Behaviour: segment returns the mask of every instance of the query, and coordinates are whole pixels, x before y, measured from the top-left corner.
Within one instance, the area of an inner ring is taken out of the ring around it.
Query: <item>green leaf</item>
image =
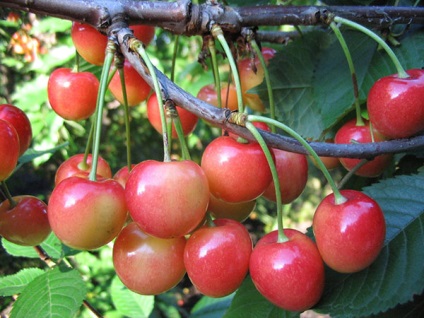
[[[43,249],[49,257],[56,260],[68,255],[73,255],[76,253],[81,252],[69,248],[62,244],[58,238],[52,232],[47,238],[41,245]],[[35,258],[39,258],[39,254],[35,251],[34,247],[28,246],[23,246],[12,243],[3,238],[2,239],[2,244],[7,253],[13,256],[20,257]]]
[[[154,307],[154,296],[150,296],[140,295],[133,292],[123,285],[118,276],[116,275],[112,281],[111,288],[111,295],[113,303],[117,310],[122,316],[131,317],[135,317],[139,318],[148,317],[152,311]]]
[[[228,308],[229,308],[235,294],[233,293],[229,295],[221,298],[213,298],[204,296],[196,303],[192,309],[190,318],[219,318],[223,317]]]
[[[43,274],[45,272],[41,269],[37,268],[27,268],[22,270],[15,274],[2,277],[0,277],[0,296],[10,296],[21,293],[22,290],[32,281],[37,277]]]
[[[68,146],[69,145],[68,141],[63,143],[55,147],[49,149],[43,150],[28,149],[19,159],[19,161],[18,166],[14,169],[16,170],[20,168],[23,164],[30,162],[37,158],[46,154],[53,154],[57,151],[63,148]]]
[[[353,108],[354,99],[352,82],[346,58],[339,43],[333,34],[321,31],[312,31],[304,34],[301,38],[297,39],[279,51],[269,64],[269,69],[273,90],[276,109],[277,119],[289,126],[306,138],[318,139],[324,131],[335,125],[340,118]],[[356,69],[358,84],[362,84],[373,55],[376,46],[374,42],[361,33],[349,30],[343,32]],[[259,93],[261,99],[268,105],[267,86],[264,81],[255,91]]]
[[[57,267],[32,280],[22,292],[15,303],[11,312],[11,318],[42,317],[73,317],[81,306],[86,292],[85,284],[80,275],[77,271],[69,268],[65,269]]]
[[[330,314],[332,318],[341,317],[345,318],[371,316],[412,300],[414,294],[421,294],[424,289],[424,269],[423,265],[424,255],[423,245],[424,241],[424,172],[419,174],[410,176],[404,175],[388,179],[364,189],[364,193],[368,194],[378,202],[385,214],[387,229],[385,245],[378,258],[369,268],[354,274],[339,274],[329,270],[327,276],[325,292],[320,302],[315,309],[321,312]]]
[[[223,317],[226,318],[254,318],[258,317],[265,318],[290,318],[299,317],[299,313],[288,312],[273,305],[260,294],[255,287],[250,277],[247,277],[236,293],[229,309]]]

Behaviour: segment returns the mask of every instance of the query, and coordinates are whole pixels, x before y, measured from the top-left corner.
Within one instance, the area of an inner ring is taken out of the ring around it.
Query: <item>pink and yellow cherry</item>
[[[72,176],[88,177],[92,168],[92,156],[93,155],[89,154],[85,163],[83,162],[84,158],[84,154],[76,154],[65,161],[60,165],[56,172],[55,177],[55,185],[57,185],[63,180]],[[110,167],[107,161],[100,156],[99,155],[96,174],[98,177],[107,179],[112,177],[112,172]]]
[[[177,285],[182,279],[186,272],[183,259],[186,240],[184,236],[167,239],[158,238],[149,235],[140,229],[136,223],[132,222],[125,227],[120,233],[115,241],[113,248],[113,262],[116,273],[126,287],[139,294],[146,295],[155,295],[163,293]]]
[[[101,247],[110,242],[118,235],[126,221],[127,217],[127,207],[125,201],[125,192],[121,185],[116,181],[112,179],[108,179],[97,181],[92,181],[84,178],[76,177],[69,177],[58,184],[54,189],[51,195],[48,205],[48,217],[52,230],[63,243],[73,248],[83,250],[92,250]]]
[[[133,168],[127,181],[125,190],[128,209],[132,218],[144,232],[155,237],[168,238],[183,236],[193,231],[204,218],[209,200],[209,188],[207,179],[202,169],[195,162],[187,160],[181,161],[162,162],[151,160],[147,160],[138,164]]]
[[[150,44],[150,43],[153,39],[155,34],[155,28],[154,26],[144,25],[131,25],[130,28],[133,32],[134,36],[139,40],[146,46]]]
[[[256,200],[249,201],[237,203],[233,203],[227,202],[223,200],[215,198],[211,193],[208,207],[208,211],[217,219],[230,219],[242,222],[247,219],[253,210],[256,204]]]
[[[289,311],[304,311],[315,305],[321,297],[324,289],[324,283],[325,277],[323,260],[314,242],[304,234],[294,229],[285,229],[284,232],[289,241],[283,242],[277,242],[278,235],[277,231],[270,232],[259,240],[254,248],[250,258],[249,271],[253,282],[258,291],[270,302],[279,307]]]
[[[384,215],[380,207],[377,202],[362,192],[353,190],[341,190],[341,194],[348,200],[341,204],[336,204],[333,193],[324,198],[317,208],[313,220],[313,229],[317,246],[324,261],[327,265],[338,272],[347,273],[357,272],[366,268],[377,258],[383,246],[386,230],[386,225]]]
[[[189,277],[194,286],[203,294],[212,297],[223,297],[235,291],[242,283],[248,271],[249,265],[249,261],[252,250],[252,242],[249,234],[245,227],[240,223],[234,220],[226,219],[217,219],[213,221],[215,226],[210,226],[206,225],[200,228],[193,233],[188,240],[184,252],[184,263]]]
[[[74,72],[68,68],[58,68],[51,73],[48,82],[48,96],[49,102],[53,110],[61,117],[65,119],[77,121],[86,119],[92,115],[96,109],[97,96],[99,87],[99,82],[96,76],[89,72]]]
[[[16,196],[12,198],[16,205],[11,207],[10,201],[6,200],[0,203],[0,235],[10,242],[20,245],[27,246],[35,246],[40,244],[47,238],[51,231],[47,215],[47,205],[41,200],[35,197],[27,195],[20,196]]]
[[[126,183],[129,177],[130,172],[131,172],[128,168],[128,166],[125,166],[120,169],[113,175],[113,179],[115,180],[122,185],[123,189],[124,188],[126,187]],[[134,168],[135,164],[132,164],[130,169]]]
[[[364,143],[375,141],[376,142],[385,140],[386,138],[373,128],[374,141],[372,138],[370,122],[365,121],[365,125],[359,127],[356,123],[356,119],[352,119],[343,125],[337,132],[334,140],[336,144],[349,144],[353,142]],[[378,177],[388,166],[392,159],[392,155],[379,155],[362,166],[355,174],[359,176],[368,177]],[[342,165],[349,171],[353,169],[362,159],[343,158],[339,158]]]
[[[9,104],[0,104],[0,118],[12,124],[16,131],[19,137],[20,147],[19,155],[22,155],[29,147],[31,143],[32,137],[32,131],[31,124],[27,116],[24,111],[17,107],[13,105]]]
[[[128,60],[125,60],[123,68],[124,72],[124,78],[126,89],[128,106],[135,106],[139,104],[143,101],[147,99],[150,93],[151,89],[147,83],[136,70],[129,62]],[[109,85],[109,88],[113,96],[122,104],[124,103],[123,93],[120,78],[118,70],[112,78]]]
[[[0,118],[0,159],[0,182],[6,180],[13,172],[16,167],[18,161],[20,150],[20,145],[18,133],[12,124]]]
[[[227,108],[234,111],[238,109],[238,105],[236,89],[234,84],[230,84],[228,85],[222,85],[221,92],[221,100],[223,108]],[[218,99],[214,84],[210,84],[202,87],[198,92],[197,97],[198,98],[214,106],[218,107]]]
[[[258,143],[240,143],[233,138],[228,136],[220,136],[212,141],[205,149],[201,161],[201,166],[205,172],[209,183],[210,191],[214,197],[232,203],[250,201],[254,200],[262,194],[271,182],[272,176],[265,156],[262,149]]]
[[[404,138],[412,136],[424,130],[424,69],[412,69],[407,71],[409,78],[400,78],[397,74],[391,75],[381,78],[374,83],[368,94],[367,107],[370,120],[374,128],[389,139]]]
[[[305,155],[286,151],[274,148],[272,148],[275,158],[275,163],[279,180],[282,203],[286,204],[290,203],[300,196],[306,185],[308,178],[308,163]],[[273,181],[271,182],[263,194],[265,198],[276,203],[276,196],[275,185]]]
[[[89,63],[100,66],[103,65],[105,57],[105,52],[108,40],[106,36],[90,25],[83,23],[77,22],[73,22],[71,30],[71,37],[74,45],[79,55],[85,59]]]
[[[158,133],[162,134],[162,127],[159,107],[156,94],[152,94],[149,98],[147,104],[147,113],[148,119],[150,123]],[[195,128],[198,121],[198,117],[192,113],[176,105],[176,110],[178,114],[181,124],[184,135],[185,136],[189,135]],[[172,125],[172,138],[178,138],[174,123]]]

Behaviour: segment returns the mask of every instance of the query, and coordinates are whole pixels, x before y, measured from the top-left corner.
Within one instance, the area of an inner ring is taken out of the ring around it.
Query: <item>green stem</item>
[[[276,194],[277,214],[278,233],[278,237],[277,242],[284,242],[288,241],[288,237],[284,234],[283,221],[283,208],[281,194],[281,189],[277,169],[274,161],[270,151],[266,143],[261,135],[255,126],[251,122],[247,121],[246,124],[246,128],[250,131],[257,141],[261,147],[265,155],[272,174]]]
[[[173,83],[175,79],[176,57],[177,58],[179,43],[179,35],[176,35],[175,41],[174,44],[172,60],[171,69],[170,79]]]
[[[132,164],[131,155],[131,137],[129,111],[128,101],[126,88],[124,72],[124,68],[122,67],[118,69],[118,70],[120,78],[122,93],[123,91],[123,101],[125,126],[126,136],[126,143],[127,159],[127,163],[128,171],[131,171]]]
[[[258,57],[264,71],[264,75],[267,87],[269,101],[270,107],[270,117],[275,120],[276,118],[275,109],[275,105],[272,87],[271,80],[269,74],[268,68],[262,53],[258,45],[254,39],[252,40],[251,41],[251,45],[255,52]],[[271,129],[272,132],[275,133],[275,126],[272,126]]]
[[[238,111],[239,113],[243,113],[243,101],[241,85],[240,79],[236,63],[232,55],[231,49],[230,48],[223,34],[222,30],[218,25],[214,25],[211,30],[212,34],[215,38],[217,38],[225,52],[226,55],[229,61],[230,67],[234,77],[234,81],[235,83],[237,96],[238,106]]]
[[[397,70],[398,76],[400,78],[408,78],[409,76],[404,69],[401,64],[399,60],[393,51],[381,37],[367,28],[357,23],[341,17],[337,16],[332,21],[343,24],[353,28],[364,33],[376,41],[386,52],[389,56]]]
[[[176,130],[179,141],[181,147],[182,155],[183,160],[190,160],[191,158],[187,145],[184,135],[183,129],[181,123],[181,121],[178,115],[174,117],[172,117],[172,120],[174,124],[175,130]]]
[[[348,63],[352,81],[354,97],[355,108],[356,112],[356,126],[364,126],[364,122],[362,118],[359,100],[359,92],[358,85],[355,68],[353,62],[349,49],[345,40],[340,30],[334,21],[329,24],[331,28],[335,34],[344,52],[346,59]]]
[[[221,87],[220,79],[219,74],[217,59],[215,44],[214,39],[210,38],[208,43],[208,47],[211,55],[212,67],[215,84],[215,89],[217,93],[217,97],[218,107],[222,108]]]
[[[314,159],[316,163],[323,173],[333,191],[335,198],[335,204],[341,204],[346,202],[346,198],[341,194],[329,172],[322,161],[312,147],[296,132],[292,129],[286,125],[275,120],[261,116],[252,115],[248,115],[247,118],[248,121],[257,121],[264,122],[270,125],[274,125],[281,129],[288,134],[296,139],[308,152]]]
[[[339,183],[338,186],[339,189],[342,189],[349,179],[363,166],[369,162],[367,159],[363,159],[359,161],[358,164],[353,167],[342,179]]]
[[[96,111],[95,120],[95,128],[93,137],[94,139],[93,145],[92,164],[92,168],[89,175],[89,180],[96,181],[96,176],[100,145],[101,133],[103,111],[105,96],[107,89],[108,77],[109,71],[111,67],[114,56],[114,46],[113,42],[108,42],[108,48],[106,51],[105,61],[103,66],[101,75],[100,80],[100,84],[97,99]]]
[[[9,210],[10,209],[14,208],[17,204],[17,203],[13,198],[9,190],[5,181],[1,181],[0,185],[1,185],[2,192],[5,196],[8,201],[9,201],[10,206]]]
[[[205,218],[206,216],[206,223],[208,227],[216,227],[216,225],[213,221],[213,219],[211,215],[211,213],[207,212]]]
[[[88,154],[89,156],[90,152],[93,142],[93,136],[95,128],[95,121],[91,120],[91,125],[89,133],[87,140],[87,143],[85,149],[83,160],[78,164],[78,168],[79,168],[84,171],[88,169],[89,167],[87,163],[88,159]]]
[[[164,154],[164,162],[171,162],[170,152],[168,146],[168,139],[166,123],[166,118],[158,78],[157,77],[155,69],[150,59],[145,50],[142,42],[134,38],[129,42],[130,50],[136,51],[140,55],[148,69],[153,81],[154,89],[156,94],[161,120],[161,125],[163,134]]]

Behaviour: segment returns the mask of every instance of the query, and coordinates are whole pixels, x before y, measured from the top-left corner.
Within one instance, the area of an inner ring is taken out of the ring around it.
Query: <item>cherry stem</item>
[[[215,89],[217,93],[217,97],[218,107],[222,108],[221,87],[220,79],[219,74],[217,59],[215,44],[215,41],[211,38],[209,38],[208,45],[208,46],[211,56],[212,67],[215,84]]]
[[[214,24],[211,30],[212,35],[217,38],[221,45],[224,50],[229,62],[231,70],[233,74],[236,88],[238,107],[238,112],[243,114],[243,103],[242,90],[241,85],[240,78],[236,64],[230,48],[223,34],[222,29],[218,25]],[[221,94],[218,91],[217,94]]]
[[[176,131],[179,142],[181,147],[182,155],[183,160],[189,160],[191,159],[190,155],[185,138],[184,139],[184,134],[180,118],[177,111],[176,107],[173,101],[172,100],[168,100],[165,104],[167,118],[171,119],[170,122],[173,123]],[[171,131],[171,138],[172,136],[172,129]]]
[[[131,155],[131,138],[130,125],[129,110],[127,94],[123,67],[119,67],[118,70],[120,78],[122,93],[123,91],[123,101],[125,126],[126,136],[126,140],[127,160],[127,164],[128,172],[131,171],[132,164]]]
[[[213,221],[213,219],[211,215],[211,213],[207,212],[205,218],[206,216],[206,223],[208,227],[216,227],[216,225]]]
[[[160,88],[159,81],[157,77],[155,69],[146,51],[145,51],[143,43],[135,38],[131,38],[129,42],[129,46],[131,50],[136,51],[141,57],[147,67],[152,78],[153,84],[157,99],[161,120],[162,133],[163,137],[164,151],[164,162],[170,162],[171,160],[169,147],[168,140],[169,140],[167,132],[167,128],[165,112]]]
[[[106,50],[106,54],[102,71],[100,79],[100,84],[97,99],[95,119],[95,127],[93,139],[92,168],[89,175],[89,180],[96,181],[96,175],[98,162],[100,143],[103,111],[105,96],[107,90],[108,78],[109,71],[111,67],[114,56],[115,48],[113,41],[108,41],[108,45]]]
[[[397,70],[398,76],[400,78],[409,78],[409,76],[404,69],[401,64],[398,58],[393,51],[383,39],[375,33],[367,28],[357,23],[341,17],[335,16],[333,19],[334,22],[340,23],[346,25],[364,33],[376,41],[386,52],[392,61]]]
[[[302,138],[299,134],[292,129],[286,125],[282,123],[272,119],[261,116],[253,115],[248,115],[247,118],[248,121],[257,121],[264,122],[270,125],[274,125],[282,130],[287,133],[298,141],[308,152],[314,159],[327,180],[334,194],[335,198],[335,204],[342,204],[347,200],[340,192],[328,170],[320,158],[314,150],[307,141]]]
[[[8,201],[9,201],[10,209],[14,208],[17,204],[17,203],[13,198],[9,190],[5,181],[1,181],[1,184],[0,182],[2,192]]]
[[[246,128],[250,131],[257,141],[261,147],[266,157],[269,167],[271,171],[273,180],[275,187],[276,196],[277,214],[278,236],[277,242],[282,243],[288,241],[288,237],[284,234],[283,221],[283,208],[281,194],[281,189],[277,169],[270,150],[267,145],[265,141],[261,135],[258,130],[251,122],[247,121],[245,124]]]
[[[170,79],[173,83],[175,79],[175,74],[176,60],[178,52],[179,44],[179,35],[176,35],[173,50],[172,62],[171,67]]]
[[[353,175],[363,166],[369,162],[368,159],[363,159],[359,161],[358,164],[353,167],[342,179],[339,183],[338,186],[339,189],[342,189],[344,186]]]
[[[364,126],[364,122],[362,118],[360,105],[359,100],[359,94],[357,78],[355,68],[353,62],[353,60],[346,42],[339,28],[333,20],[330,24],[331,28],[335,34],[343,50],[348,64],[351,76],[353,88],[354,101],[356,113],[356,126]]]
[[[91,125],[89,133],[87,140],[87,142],[84,154],[83,159],[78,165],[78,168],[85,171],[89,168],[88,161],[88,155],[90,154],[91,146],[92,148],[94,129],[95,131],[95,122],[93,121],[91,121]]]
[[[262,53],[257,43],[253,38],[250,43],[255,52],[258,57],[264,71],[264,75],[267,87],[268,96],[270,108],[270,117],[275,120],[276,118],[275,109],[275,105],[272,87],[271,81],[267,65],[264,58]],[[275,132],[275,126],[271,126],[271,130],[274,134]]]

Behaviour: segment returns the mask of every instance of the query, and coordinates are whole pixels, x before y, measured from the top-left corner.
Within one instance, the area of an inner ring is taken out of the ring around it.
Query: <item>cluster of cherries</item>
[[[113,260],[117,275],[128,288],[140,294],[151,295],[163,293],[178,284],[186,273],[195,287],[203,294],[213,297],[222,297],[235,291],[249,272],[258,291],[271,302],[285,310],[300,311],[308,309],[318,302],[324,290],[324,263],[335,270],[344,273],[353,273],[368,267],[377,257],[384,243],[386,227],[383,212],[374,200],[361,192],[352,190],[343,190],[325,197],[316,210],[313,221],[314,241],[299,231],[285,228],[283,238],[277,230],[261,238],[254,247],[250,235],[241,222],[246,219],[254,208],[257,198],[262,196],[272,201],[276,200],[275,186],[265,154],[258,143],[244,141],[232,134],[218,137],[205,147],[200,164],[190,160],[160,162],[149,160],[119,170],[113,175],[110,167],[104,159],[99,157],[93,179],[91,155],[78,154],[65,161],[57,170],[55,184],[47,206],[35,209],[36,204],[32,202],[30,211],[24,207],[20,196],[0,204],[0,234],[10,241],[24,245],[37,245],[47,236],[51,229],[64,244],[80,250],[93,250],[113,241]],[[423,85],[424,81],[423,71],[413,70],[407,80],[391,76],[378,80],[369,95],[369,112],[373,126],[387,136],[395,138],[405,137],[424,129]],[[51,107],[63,118],[74,120],[86,119],[94,112],[99,82],[87,72],[74,73],[69,69],[60,69],[52,72],[48,86],[48,94]],[[303,192],[308,176],[308,164],[305,156],[276,149],[270,149],[276,165],[283,203],[292,202]],[[3,109],[12,109],[17,113],[18,108],[3,104],[0,110],[0,154],[1,158],[0,181],[4,181],[13,171],[19,156],[29,145],[28,132],[21,137],[22,118],[16,125]],[[153,127],[161,133],[160,117],[156,97],[141,77],[125,62],[125,80],[130,106],[147,99],[148,116]],[[102,65],[107,38],[89,26],[73,23],[72,37],[79,54],[93,64]],[[263,71],[259,62],[252,68],[250,59],[239,61],[243,98],[259,110],[262,104],[256,95],[247,92],[263,80]],[[389,114],[392,107],[400,114],[410,100],[420,104],[409,117],[420,118],[415,128],[402,117]],[[198,119],[178,106],[177,111],[186,135],[192,132]],[[225,108],[231,108],[238,103],[234,88],[231,83],[220,91]],[[212,86],[205,86],[197,96],[213,105],[218,97]],[[409,131],[390,136],[384,127],[395,127],[390,121],[401,121]],[[401,107],[394,108],[401,93],[392,88],[397,82],[415,93],[402,98]],[[119,78],[110,81],[110,90],[119,101],[123,101]],[[334,142],[368,142],[363,139],[338,133]],[[155,29],[147,27],[145,33],[151,41]],[[99,37],[105,39],[100,50],[94,51]],[[385,114],[383,120],[375,114],[375,108]],[[256,123],[259,128],[265,130],[269,127]],[[40,211],[35,218],[30,217],[36,210]],[[374,141],[379,140],[379,135],[375,132]],[[28,238],[29,234],[43,239]]]

